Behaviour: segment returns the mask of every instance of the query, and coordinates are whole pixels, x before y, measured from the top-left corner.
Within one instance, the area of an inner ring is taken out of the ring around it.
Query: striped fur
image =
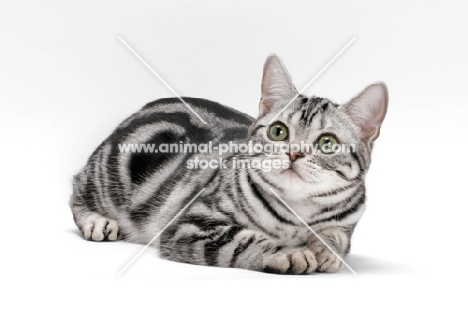
[[[341,141],[356,144],[356,152],[348,154],[306,154],[295,162],[286,154],[277,153],[268,157],[290,162],[290,168],[273,169],[269,173],[255,168],[232,169],[232,159],[266,159],[264,154],[234,154],[222,155],[227,161],[228,169],[189,170],[186,165],[187,161],[194,158],[217,159],[219,154],[187,153],[120,153],[118,145],[122,143],[202,143],[213,141],[214,147],[220,143],[253,141],[263,143],[271,142],[267,134],[269,121],[294,95],[292,85],[280,86],[281,82],[291,84],[289,75],[279,59],[273,56],[265,65],[263,91],[259,119],[254,119],[235,110],[204,99],[183,98],[208,124],[203,123],[176,98],[162,99],[149,104],[120,124],[113,134],[104,141],[90,157],[86,166],[74,178],[71,206],[75,222],[85,238],[98,241],[122,239],[138,243],[148,243],[203,187],[207,189],[161,235],[155,242],[163,258],[194,264],[241,268],[274,273],[303,274],[314,272],[336,272],[342,265],[268,189],[273,188],[342,257],[349,252],[351,235],[364,210],[365,196],[364,178],[369,166],[373,141],[363,138],[363,131],[354,121],[349,105],[357,105],[355,101],[339,106],[326,99],[300,96],[276,119],[288,126],[291,135],[286,143],[313,142],[323,133],[332,133]],[[266,91],[269,86],[269,72],[279,68],[283,71],[274,79],[275,87]],[[267,95],[274,95],[274,103]]]

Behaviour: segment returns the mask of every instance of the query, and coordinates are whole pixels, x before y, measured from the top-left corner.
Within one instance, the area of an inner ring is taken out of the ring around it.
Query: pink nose
[[[305,155],[299,152],[292,152],[290,153],[286,153],[289,155],[291,162],[294,162],[296,159],[304,156]]]

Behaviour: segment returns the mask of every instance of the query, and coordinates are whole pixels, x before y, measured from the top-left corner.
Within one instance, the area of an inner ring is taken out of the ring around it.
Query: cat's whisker
[[[252,180],[249,184],[250,187],[254,182],[262,177],[266,172],[264,171],[260,171],[260,172],[256,178],[252,179]]]

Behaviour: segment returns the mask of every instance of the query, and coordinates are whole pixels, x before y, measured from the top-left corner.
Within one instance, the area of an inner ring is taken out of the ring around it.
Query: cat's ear
[[[264,115],[270,111],[276,106],[286,105],[297,93],[297,91],[287,70],[280,58],[274,54],[268,57],[264,65],[263,73],[262,86],[261,85],[262,96],[260,104],[260,116]]]
[[[387,112],[388,100],[388,91],[386,85],[383,83],[376,83],[369,86],[357,96],[343,106],[344,111],[351,119],[353,123],[361,129],[362,140],[365,141],[376,140],[380,133],[380,128]]]

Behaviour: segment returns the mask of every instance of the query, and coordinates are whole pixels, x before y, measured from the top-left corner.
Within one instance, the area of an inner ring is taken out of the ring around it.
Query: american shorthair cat
[[[308,274],[314,272],[335,272],[342,268],[343,263],[323,242],[327,244],[342,258],[349,252],[352,233],[365,208],[365,176],[370,164],[372,149],[387,111],[388,96],[386,86],[382,83],[372,84],[347,103],[338,105],[325,98],[307,97],[298,93],[282,61],[273,54],[267,60],[264,67],[259,115],[256,119],[233,109],[205,99],[183,98],[206,123],[202,121],[177,98],[160,99],[148,104],[120,124],[117,128],[93,153],[85,166],[74,178],[71,204],[74,220],[85,239],[96,241],[121,239],[138,243],[149,243],[169,222],[170,224],[154,242],[163,258],[191,264],[240,268],[282,274]],[[201,167],[187,164],[220,159],[219,153],[196,150],[173,152],[122,152],[122,145],[151,144],[157,147],[163,145],[204,144],[210,141],[214,149],[222,144],[269,144],[287,146],[304,143],[314,147],[308,150],[263,152],[231,150],[222,155],[224,165]],[[278,160],[280,164],[267,169],[248,165],[249,161],[265,162]],[[294,210],[322,239],[317,238],[288,207]],[[345,152],[334,147],[342,145],[354,146]],[[246,160],[247,165],[239,166],[233,164],[240,160]],[[188,207],[177,218],[172,220],[184,207]],[[275,193],[285,201],[280,201]]]

